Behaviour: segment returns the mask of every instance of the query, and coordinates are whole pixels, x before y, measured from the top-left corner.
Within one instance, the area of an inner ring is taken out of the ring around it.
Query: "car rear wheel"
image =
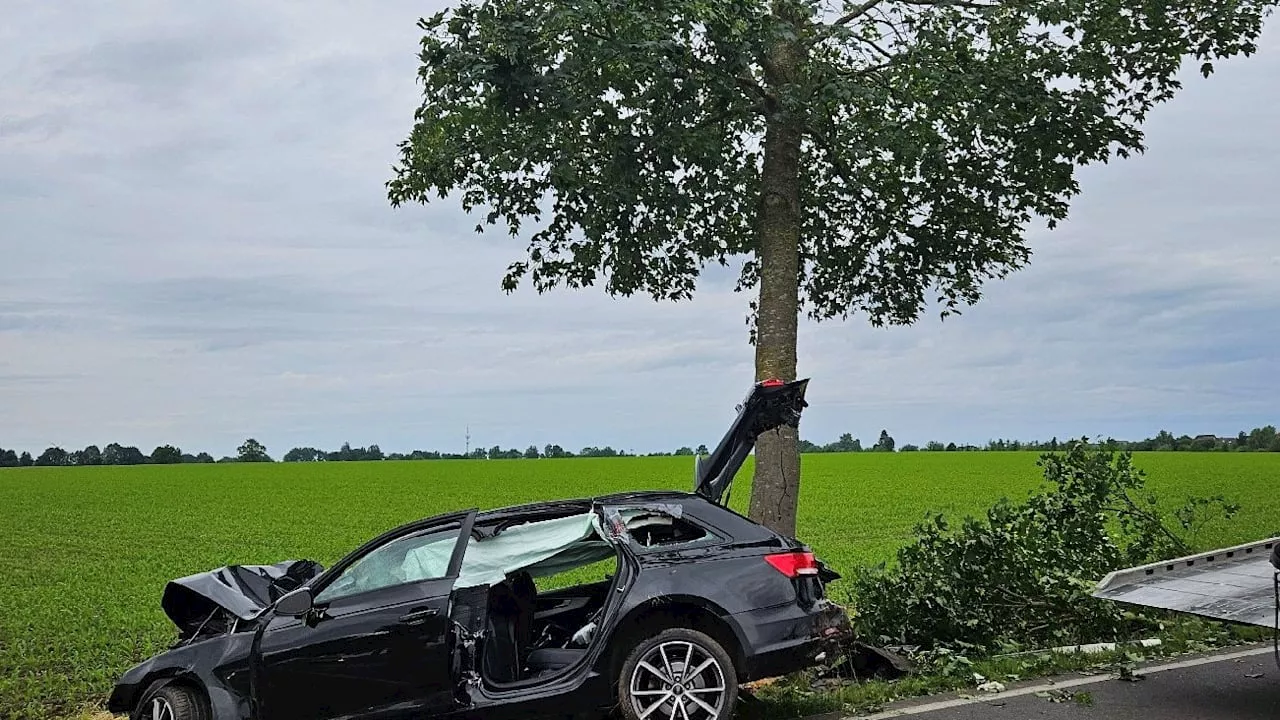
[[[619,678],[619,696],[622,713],[627,720],[725,720],[731,716],[738,696],[737,672],[729,655],[714,639],[703,633],[683,628],[671,628],[645,640],[634,648],[622,665]]]
[[[150,696],[137,715],[142,720],[207,720],[208,716],[203,699],[194,689],[181,685],[167,685]]]

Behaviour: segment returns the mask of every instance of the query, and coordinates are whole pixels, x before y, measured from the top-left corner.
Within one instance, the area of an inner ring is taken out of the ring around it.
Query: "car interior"
[[[525,571],[519,571],[489,589],[488,608],[488,634],[482,658],[482,676],[492,685],[508,685],[542,681],[554,677],[573,666],[586,655],[593,637],[594,624],[604,607],[614,575],[602,581],[540,593],[532,577]]]
[[[481,652],[481,675],[490,686],[506,687],[546,682],[572,667],[587,654],[617,575],[617,549],[594,532],[575,543],[561,548],[546,560],[506,572],[502,580],[490,584],[487,595],[487,637]],[[685,545],[705,538],[708,534],[701,527],[678,517],[678,509],[663,508],[650,511],[630,511],[616,518],[630,541],[641,548]],[[539,558],[547,553],[530,554],[529,546],[537,541],[534,528],[542,523],[530,523],[520,528],[526,555]],[[603,580],[581,583],[593,570],[609,569]]]

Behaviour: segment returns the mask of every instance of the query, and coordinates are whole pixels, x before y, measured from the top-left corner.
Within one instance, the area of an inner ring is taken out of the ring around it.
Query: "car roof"
[[[490,510],[478,513],[473,530],[483,536],[501,532],[504,528],[538,519],[552,519],[590,511],[594,506],[614,504],[680,504],[684,514],[696,517],[739,541],[769,540],[778,537],[771,530],[728,508],[712,502],[705,497],[695,493],[667,490],[633,491],[583,498],[546,501]]]
[[[480,522],[540,513],[579,510],[600,504],[633,503],[637,502],[678,500],[682,502],[696,501],[704,504],[709,502],[701,496],[688,492],[663,490],[633,491],[599,496],[543,501],[482,511],[477,514],[477,521]]]

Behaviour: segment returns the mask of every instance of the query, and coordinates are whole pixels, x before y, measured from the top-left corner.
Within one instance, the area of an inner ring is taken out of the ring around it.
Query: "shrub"
[[[926,647],[973,647],[990,650],[1008,644],[1057,644],[1114,639],[1143,618],[1114,603],[1090,597],[1096,582],[1113,569],[1191,553],[1194,533],[1209,523],[1234,516],[1238,508],[1220,496],[1190,499],[1173,513],[1162,513],[1158,499],[1145,488],[1145,474],[1133,467],[1130,454],[1090,448],[1086,439],[1069,443],[1064,452],[1043,454],[1039,460],[1047,485],[1021,504],[1002,499],[980,519],[967,518],[956,528],[940,513],[916,526],[916,541],[898,551],[896,567],[879,566],[860,570],[853,578],[856,622],[863,638],[884,644],[905,644]]]

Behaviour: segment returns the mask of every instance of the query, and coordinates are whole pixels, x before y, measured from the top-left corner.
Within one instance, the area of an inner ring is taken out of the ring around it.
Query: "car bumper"
[[[842,607],[823,598],[807,609],[795,604],[782,607],[748,612],[735,617],[747,636],[748,647],[744,648],[745,672],[748,681],[781,676],[810,667],[822,661],[824,654],[829,652],[851,632],[848,615]]]

